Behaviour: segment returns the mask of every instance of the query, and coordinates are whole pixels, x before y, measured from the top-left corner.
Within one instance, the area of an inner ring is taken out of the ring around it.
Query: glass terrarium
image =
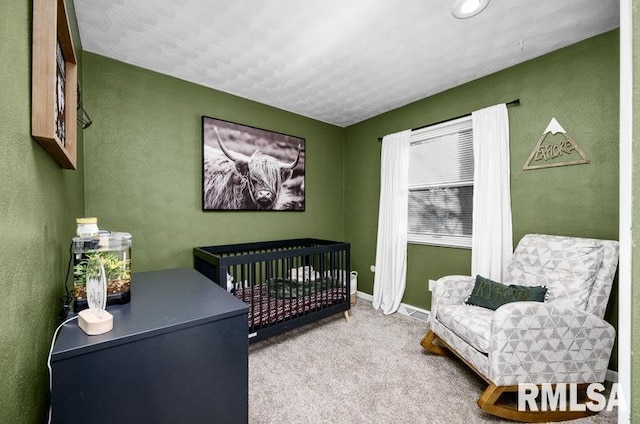
[[[95,236],[73,237],[74,279],[73,293],[74,301],[74,312],[88,308],[86,284],[88,279],[98,278],[106,280],[107,294],[107,305],[128,303],[130,299],[131,271],[131,234],[119,232],[101,233]]]

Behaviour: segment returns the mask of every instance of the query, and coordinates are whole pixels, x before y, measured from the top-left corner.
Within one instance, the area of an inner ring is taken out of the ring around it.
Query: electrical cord
[[[73,242],[70,243],[69,250],[69,258],[66,275],[63,284],[65,292],[65,296],[61,299],[63,306],[61,310],[59,315],[59,319],[63,320],[68,314],[71,308],[71,304],[73,299],[72,292],[69,288],[68,283],[69,283],[69,279],[73,257]]]
[[[47,362],[47,366],[49,373],[49,382],[50,396],[52,392],[52,385],[53,379],[51,365],[51,358],[55,342],[57,338],[58,333],[63,326],[68,323],[78,318],[77,315],[63,321],[56,329],[54,332],[49,353]],[[50,401],[48,417],[48,423],[50,424],[51,420],[52,406]]]

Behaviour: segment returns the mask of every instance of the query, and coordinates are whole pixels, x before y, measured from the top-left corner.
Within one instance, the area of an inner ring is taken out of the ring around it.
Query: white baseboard
[[[373,296],[367,293],[359,291],[357,291],[357,297],[368,301],[373,302]]]
[[[372,296],[368,293],[357,291],[357,296],[361,299],[368,300],[369,302],[373,302],[373,296]]]
[[[403,315],[408,316],[412,316],[417,311],[424,319],[430,315],[430,311],[414,306],[403,303],[401,303],[399,308],[397,312]],[[362,292],[357,290],[357,297],[361,298],[368,301],[373,302],[373,296],[367,293]]]
[[[430,311],[414,306],[403,303],[402,302],[397,312],[403,315],[410,316],[415,312],[419,312],[428,316],[430,313]],[[618,381],[618,372],[608,369],[606,373],[605,380],[610,382],[617,383]],[[371,302],[373,301],[373,296],[367,293],[357,291],[357,297],[358,297]]]

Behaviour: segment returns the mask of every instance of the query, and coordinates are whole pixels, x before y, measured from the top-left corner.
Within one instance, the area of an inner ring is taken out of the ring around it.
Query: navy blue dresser
[[[109,306],[107,310],[114,316],[114,330],[101,335],[88,336],[78,326],[76,321],[65,324],[60,331],[52,352],[52,423],[57,424],[84,423],[173,423],[246,423],[248,419],[248,357],[247,306],[191,267],[133,274],[130,304]]]

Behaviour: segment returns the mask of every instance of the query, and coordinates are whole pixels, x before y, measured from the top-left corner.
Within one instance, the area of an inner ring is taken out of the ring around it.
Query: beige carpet
[[[457,359],[435,356],[424,351],[419,343],[427,327],[424,321],[398,314],[387,316],[373,309],[370,302],[359,299],[352,311],[349,325],[340,314],[319,322],[250,346],[249,363],[249,422],[253,424],[350,423],[462,423],[505,422],[482,412],[475,403],[487,385]],[[617,422],[616,410],[572,422],[576,424]]]

